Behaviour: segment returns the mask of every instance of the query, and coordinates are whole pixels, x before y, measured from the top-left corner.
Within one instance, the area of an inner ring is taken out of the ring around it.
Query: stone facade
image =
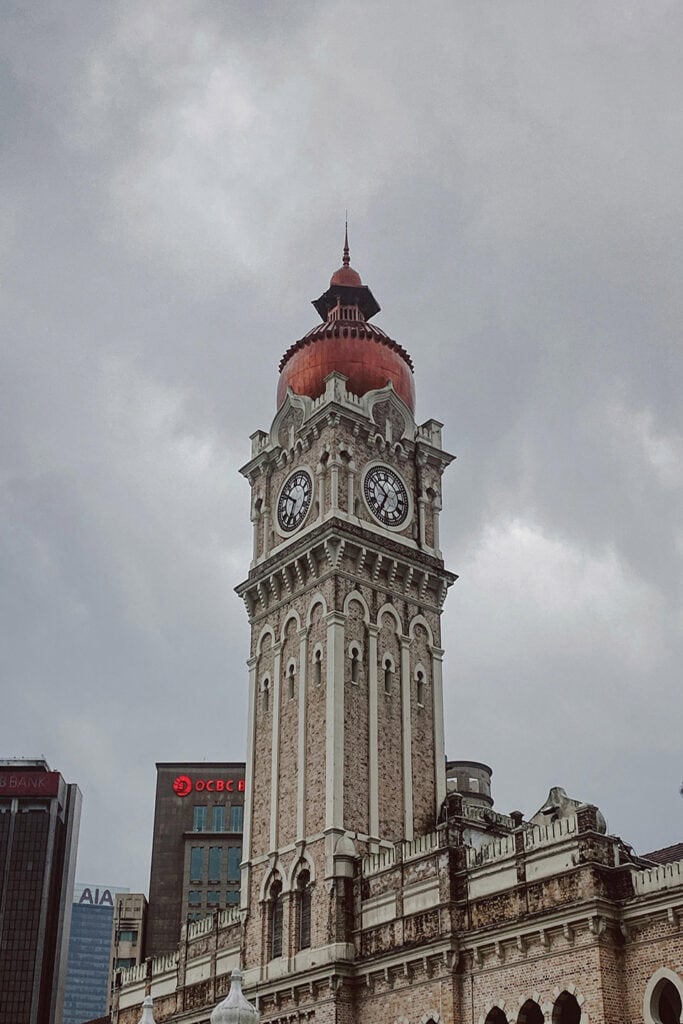
[[[444,567],[439,544],[442,474],[452,459],[441,447],[441,425],[433,419],[419,426],[404,398],[406,353],[380,332],[361,330],[371,362],[373,345],[390,349],[401,368],[401,381],[357,394],[335,368],[309,395],[286,392],[270,429],[252,434],[252,454],[243,472],[250,484],[254,550],[248,578],[238,587],[250,621],[248,751],[240,908],[184,927],[177,951],[122,974],[112,1017],[116,1024],[134,1024],[143,995],[152,992],[156,1020],[200,1024],[229,989],[229,971],[243,968],[245,992],[268,1024],[314,1021],[323,1024],[554,1024],[679,1024],[683,969],[683,862],[660,864],[636,856],[616,837],[607,836],[598,808],[571,800],[558,789],[530,822],[493,811],[488,767],[472,762],[449,763],[447,777],[443,732],[441,614],[448,588],[457,578]],[[329,312],[329,337],[354,339],[372,296],[349,266],[347,252],[341,286],[317,300]],[[297,378],[306,379],[303,352],[316,345],[317,333],[295,345]]]

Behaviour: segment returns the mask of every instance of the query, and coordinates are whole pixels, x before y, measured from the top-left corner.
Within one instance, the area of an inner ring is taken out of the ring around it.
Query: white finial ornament
[[[225,999],[215,1007],[211,1014],[210,1020],[211,1024],[258,1024],[260,1013],[246,998],[242,992],[242,972],[237,968],[231,972],[231,984],[229,992]]]
[[[139,1024],[156,1024],[153,1014],[153,1000],[151,995],[147,995],[144,999],[142,1006],[142,1015],[139,1021]]]

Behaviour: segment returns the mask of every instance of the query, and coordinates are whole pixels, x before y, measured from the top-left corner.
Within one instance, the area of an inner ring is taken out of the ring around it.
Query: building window
[[[207,893],[207,906],[214,907],[219,906],[220,900],[220,892],[216,890],[208,890]]]
[[[133,956],[129,958],[117,958],[115,963],[116,969],[120,969],[129,968],[136,965],[136,960]]]
[[[294,665],[290,664],[288,671],[287,679],[288,687],[288,699],[293,700],[295,696],[295,672]]]
[[[417,687],[417,704],[424,707],[425,686],[424,673],[420,670],[418,670],[416,679]]]
[[[233,832],[241,833],[243,829],[243,805],[232,805],[230,809],[230,831]]]
[[[539,1004],[532,1000],[527,1000],[523,1005],[520,1010],[517,1018],[518,1024],[544,1024],[544,1016]]]
[[[122,929],[117,932],[117,942],[126,942],[133,945],[137,944],[138,938],[138,930]]]
[[[233,906],[239,904],[239,892],[235,890],[226,893],[226,905]]]
[[[265,678],[263,681],[262,687],[263,709],[264,713],[268,713],[269,709],[270,685],[269,679]]]
[[[200,890],[190,890],[188,894],[188,904],[191,906],[196,906],[201,905],[201,895],[202,895]]]
[[[384,687],[385,693],[390,694],[392,693],[393,685],[393,668],[391,660],[387,657],[384,663]]]
[[[649,1009],[653,1020],[659,1024],[679,1024],[681,1019],[682,1003],[681,996],[677,988],[669,978],[662,978],[656,985],[652,993]],[[553,1013],[553,1024],[555,1019]]]
[[[241,847],[230,847],[228,851],[227,881],[240,881]]]
[[[196,805],[193,809],[193,831],[198,832],[206,831],[207,823],[207,809],[206,805]]]
[[[314,684],[317,686],[321,685],[322,681],[322,652],[319,648],[315,651],[314,658]]]
[[[278,957],[282,956],[283,934],[283,906],[282,887],[281,882],[277,881],[272,884],[270,895],[270,959],[274,959]]]
[[[194,912],[187,915],[188,921],[192,923],[203,918],[204,915],[200,912]]]
[[[507,1019],[503,1011],[498,1006],[494,1006],[488,1013],[485,1020],[485,1024],[508,1024]]]
[[[221,832],[225,831],[225,805],[215,805],[212,809],[212,830],[215,832]]]
[[[190,858],[190,881],[201,881],[203,877],[204,865],[204,847],[192,847]]]
[[[309,948],[311,944],[311,915],[312,895],[310,885],[310,875],[308,871],[301,871],[297,881],[297,911],[298,915],[297,926],[297,949],[304,949]]]
[[[209,881],[220,881],[221,875],[221,847],[209,847],[209,866],[208,875]]]
[[[578,1002],[575,996],[565,990],[558,997],[554,1005],[552,1015],[552,1024],[579,1024],[581,1016],[581,1010]],[[677,1024],[680,1016],[680,998],[679,1000],[679,1016],[675,1018]]]
[[[353,647],[351,651],[351,682],[358,684],[360,677],[360,653],[358,647]]]

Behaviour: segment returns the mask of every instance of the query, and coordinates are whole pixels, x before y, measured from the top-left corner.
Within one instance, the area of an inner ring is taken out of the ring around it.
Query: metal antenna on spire
[[[343,266],[347,268],[350,264],[349,248],[348,239],[348,211],[345,211],[345,237],[343,255]]]

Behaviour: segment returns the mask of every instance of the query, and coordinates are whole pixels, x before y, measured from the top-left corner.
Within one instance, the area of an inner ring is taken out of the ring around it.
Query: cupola
[[[348,390],[358,396],[392,383],[397,393],[414,413],[415,397],[412,360],[404,348],[368,321],[381,310],[369,287],[363,284],[359,273],[350,266],[348,235],[346,230],[344,244],[342,266],[332,275],[328,289],[312,303],[323,321],[288,349],[281,361],[277,397],[278,408],[283,404],[289,386],[295,392],[315,399],[325,391],[325,378],[335,370],[346,377]]]

